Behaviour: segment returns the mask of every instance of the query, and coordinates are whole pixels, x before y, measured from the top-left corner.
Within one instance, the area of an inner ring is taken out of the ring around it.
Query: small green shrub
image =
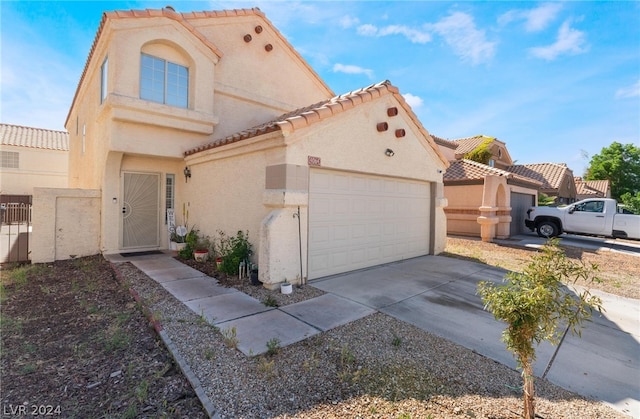
[[[402,343],[402,338],[396,335],[395,334],[392,340],[392,345],[397,348],[398,347],[400,347]]]
[[[238,275],[240,262],[248,260],[252,253],[252,246],[249,240],[249,233],[238,230],[235,236],[227,236],[223,231],[218,231],[218,239],[214,241],[214,248],[216,256],[222,259],[219,270],[229,275]]]
[[[263,300],[263,304],[268,307],[279,307],[279,303],[278,303],[276,298],[271,295],[267,295],[267,297]]]
[[[267,350],[267,354],[271,356],[273,356],[277,354],[281,348],[279,339],[274,337],[275,338],[270,339],[266,344]]]
[[[180,250],[178,254],[180,258],[187,259],[193,259],[193,254],[196,249],[199,239],[199,230],[192,227],[189,231],[185,237],[185,241],[186,245],[183,249]]]

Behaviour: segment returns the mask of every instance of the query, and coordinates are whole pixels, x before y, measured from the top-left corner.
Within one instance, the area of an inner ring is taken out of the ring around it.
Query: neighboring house
[[[482,147],[486,147],[490,153],[490,157],[486,163],[489,167],[495,167],[501,169],[505,169],[514,164],[507,150],[505,143],[496,138],[483,135],[479,135],[473,137],[451,140],[457,147],[455,151],[455,160],[465,159],[468,154]]]
[[[580,177],[574,177],[577,192],[576,196],[576,200],[581,200],[589,198],[611,198],[610,182],[607,180],[597,180],[585,181]]]
[[[506,169],[510,172],[542,182],[542,186],[539,191],[547,196],[555,198],[555,205],[565,204],[569,204],[577,200],[577,194],[576,187],[572,170],[568,168],[565,163],[540,163],[536,164],[516,165],[511,166]]]
[[[0,124],[0,263],[9,262],[23,262],[29,260],[29,239],[31,235],[31,208],[32,196],[36,187],[67,188],[68,156],[69,138],[66,132],[34,128],[8,124]]]
[[[495,238],[504,238],[525,232],[524,219],[528,208],[536,204],[538,188],[543,184],[538,181],[510,173],[503,169],[514,164],[505,143],[493,137],[480,135],[472,137],[452,140],[432,136],[441,152],[451,163],[444,176],[444,191],[449,205],[445,208],[448,234],[464,235],[480,237],[487,242]],[[479,148],[485,148],[488,152],[486,157],[488,165],[464,158]]]
[[[33,187],[67,188],[68,163],[69,137],[66,132],[27,127],[8,124],[0,124],[0,195],[33,195]]]
[[[537,197],[537,189],[541,186],[540,182],[474,161],[464,159],[452,162],[444,176],[444,191],[449,205],[445,209],[447,220],[447,233],[480,237],[485,241],[489,241],[495,238],[507,238],[525,231],[524,219],[528,208],[535,205]]]
[[[215,236],[219,230],[232,235],[238,230],[248,231],[260,277],[269,289],[285,279],[295,283],[303,276],[311,279],[374,265],[443,251],[446,239],[442,174],[449,164],[397,89],[388,80],[337,97],[258,9],[213,12],[177,13],[170,9],[104,13],[65,124],[70,134],[69,188],[69,194],[84,207],[59,206],[59,191],[40,191],[33,206],[56,211],[56,226],[44,219],[34,220],[34,231],[39,225],[44,237],[33,253],[40,260],[62,259],[89,252],[117,253],[168,248],[167,211],[174,210],[178,223],[196,227],[203,234]],[[77,221],[80,210],[86,214],[79,225],[70,222],[68,210]]]

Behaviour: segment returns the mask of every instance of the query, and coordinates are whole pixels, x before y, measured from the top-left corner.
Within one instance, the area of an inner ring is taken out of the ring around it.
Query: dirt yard
[[[17,415],[86,418],[114,417],[123,418],[156,418],[160,417],[189,418],[205,417],[199,400],[148,322],[126,287],[117,282],[109,265],[101,256],[97,256],[47,264],[29,265],[2,272],[1,342],[2,346],[0,370],[1,382],[2,412]]]
[[[135,302],[127,287],[116,279],[108,263],[99,256],[2,270],[1,295],[1,392],[3,412],[50,414],[60,417],[94,418],[101,417],[174,417],[191,418],[206,417],[197,397],[146,319],[141,306]],[[565,248],[569,257],[599,265],[603,282],[593,287],[611,293],[632,298],[640,298],[640,258],[609,252],[593,252],[575,248]],[[449,238],[445,256],[466,258],[513,270],[520,270],[528,262],[533,250],[504,246],[461,238]],[[239,285],[233,278],[221,278],[223,283],[229,286]]]

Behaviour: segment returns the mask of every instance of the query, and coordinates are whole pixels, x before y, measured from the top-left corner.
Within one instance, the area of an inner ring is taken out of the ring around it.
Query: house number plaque
[[[308,165],[311,166],[321,166],[321,159],[320,157],[312,156],[308,156]]]

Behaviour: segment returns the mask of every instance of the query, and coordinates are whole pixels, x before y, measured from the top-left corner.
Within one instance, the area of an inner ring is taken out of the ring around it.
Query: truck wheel
[[[537,234],[541,237],[549,238],[558,236],[559,233],[557,225],[551,221],[543,221],[538,224],[537,229]]]

